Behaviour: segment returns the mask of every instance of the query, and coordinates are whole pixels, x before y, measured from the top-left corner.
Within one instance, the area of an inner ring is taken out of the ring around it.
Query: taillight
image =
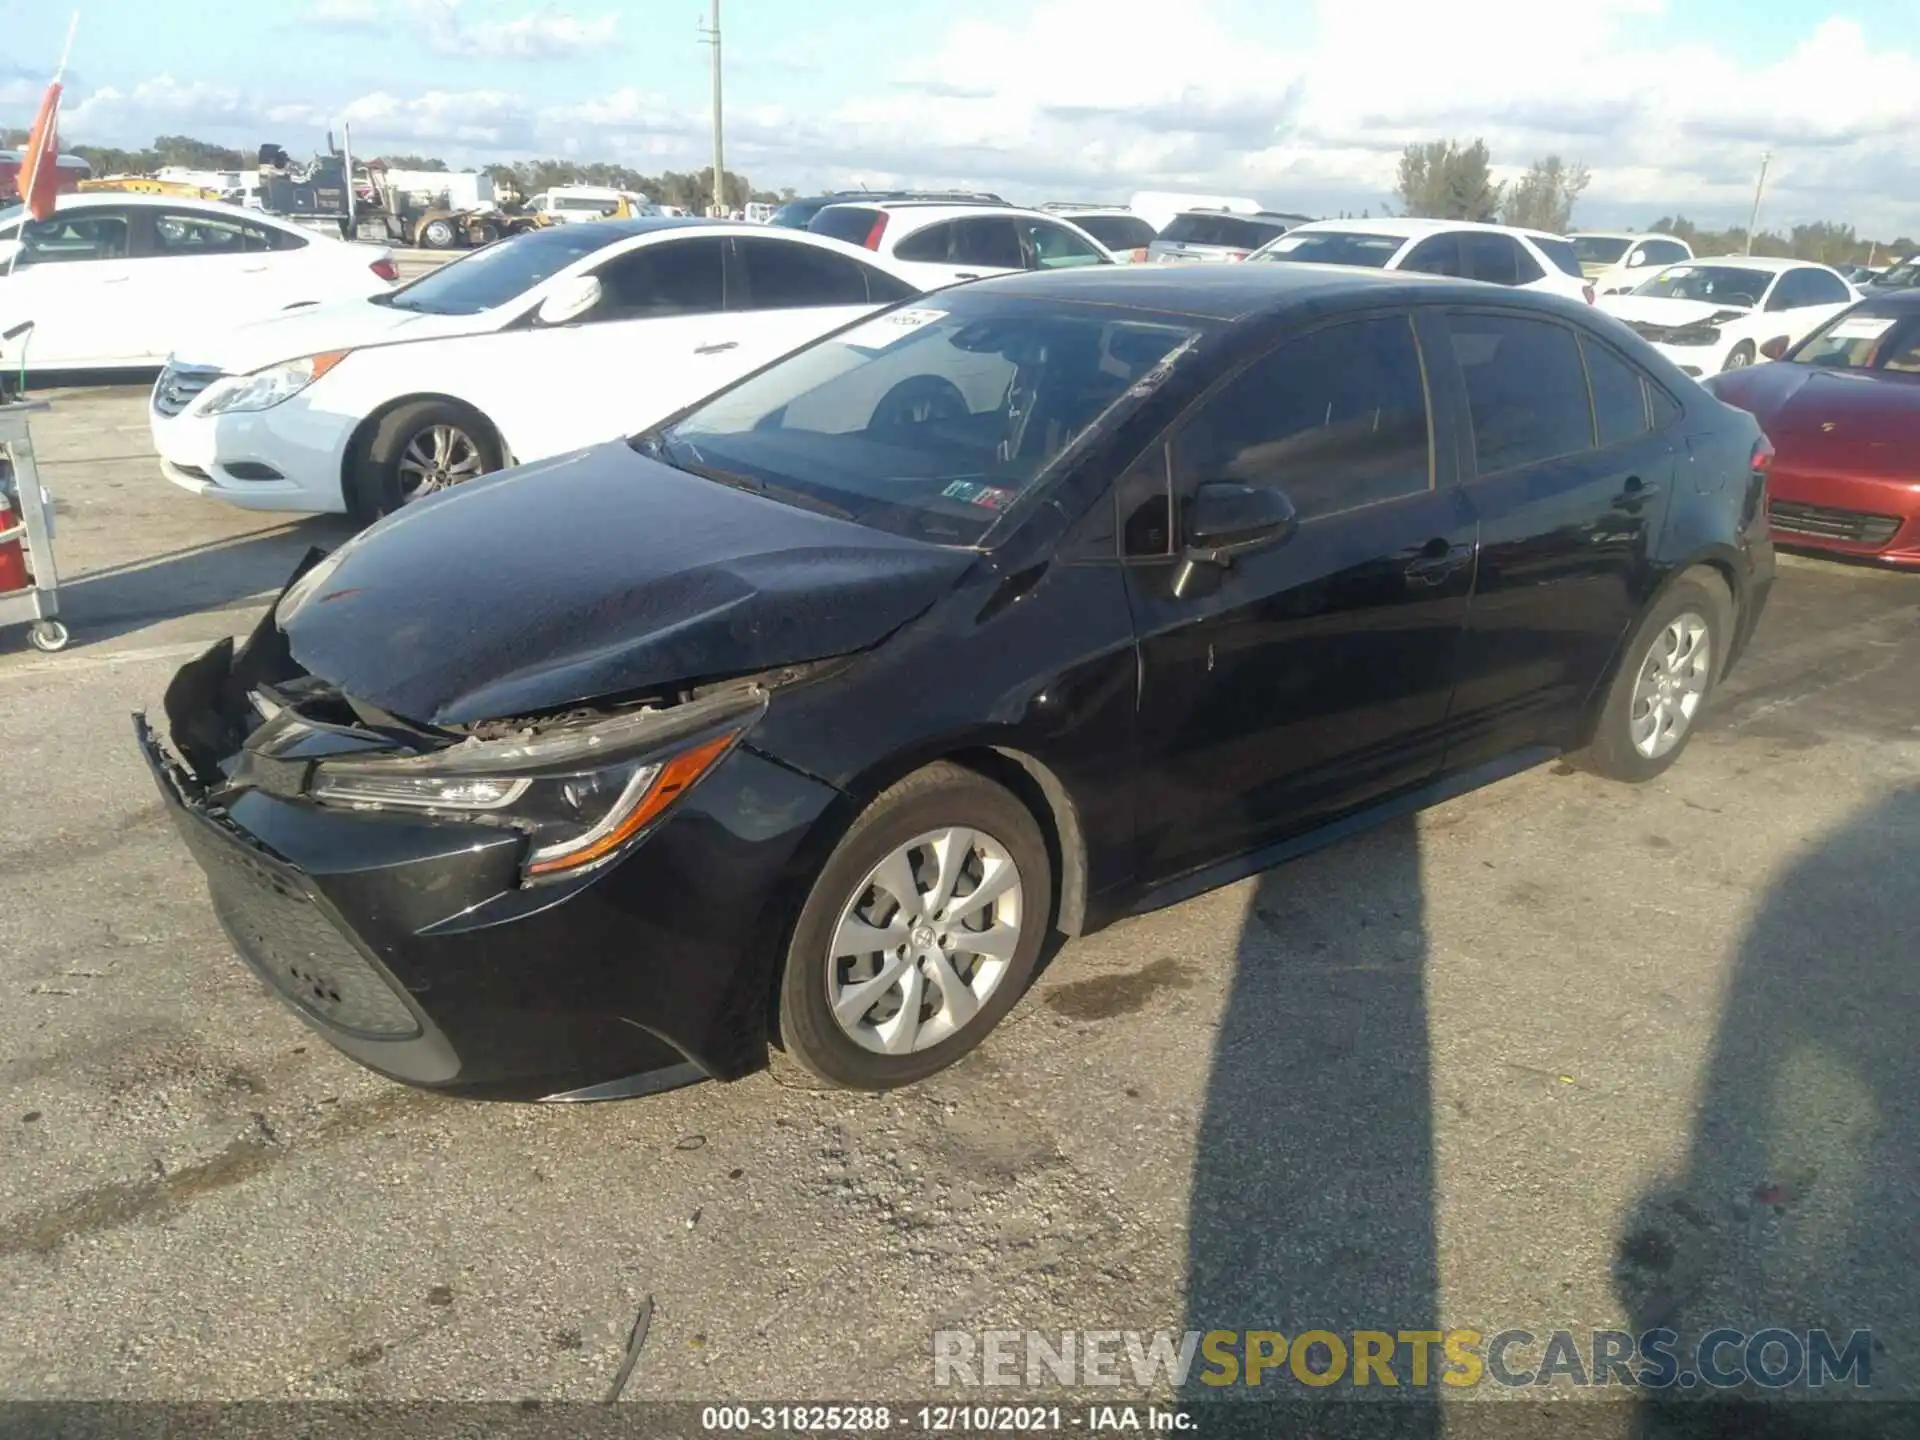
[[[389,283],[397,283],[401,277],[397,264],[390,258],[383,257],[371,263],[369,268],[379,278]]]
[[[1592,305],[1596,303],[1596,293],[1592,284],[1583,285],[1583,295],[1587,304]]]
[[[1251,252],[1244,250],[1229,251],[1226,258],[1230,261],[1236,262],[1245,260]]]
[[[1764,479],[1769,475],[1776,453],[1775,448],[1768,438],[1763,435],[1755,443],[1751,454],[1750,469],[1755,476]]]
[[[863,247],[877,252],[888,225],[890,215],[886,212],[879,212],[863,242]]]

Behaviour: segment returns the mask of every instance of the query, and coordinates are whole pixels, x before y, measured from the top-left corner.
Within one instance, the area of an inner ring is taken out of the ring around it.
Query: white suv
[[[1112,254],[1088,233],[1061,217],[1009,206],[902,200],[835,204],[822,209],[807,226],[811,232],[863,247],[893,262],[893,268],[926,290],[1000,273],[1116,263]]]
[[[1690,245],[1676,237],[1664,234],[1619,232],[1573,232],[1569,236],[1584,272],[1600,296],[1629,293],[1666,266],[1686,262],[1694,257]]]
[[[1254,253],[1248,262],[1311,262],[1454,276],[1514,287],[1548,291],[1593,303],[1596,295],[1583,276],[1571,241],[1542,232],[1473,222],[1410,218],[1388,218],[1313,222],[1298,226]]]

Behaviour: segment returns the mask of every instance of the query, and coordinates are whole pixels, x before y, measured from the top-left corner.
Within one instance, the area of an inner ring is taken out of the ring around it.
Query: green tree
[[[1500,209],[1501,187],[1491,179],[1491,158],[1484,141],[1477,139],[1464,149],[1453,139],[1409,145],[1402,154],[1396,191],[1402,214],[1421,217],[1478,221],[1493,220]]]
[[[448,171],[449,167],[446,162],[438,158],[413,154],[379,156],[381,164],[391,169],[439,173]],[[498,167],[489,167],[489,173],[493,169]]]
[[[250,161],[241,151],[180,135],[156,137],[150,151],[156,158],[159,166],[178,166],[192,169],[215,170],[229,170],[246,168]]]
[[[1579,197],[1590,184],[1591,175],[1585,164],[1565,162],[1556,154],[1535,161],[1523,177],[1506,188],[1501,204],[1501,218],[1505,224],[1562,234],[1571,228],[1573,211]]]

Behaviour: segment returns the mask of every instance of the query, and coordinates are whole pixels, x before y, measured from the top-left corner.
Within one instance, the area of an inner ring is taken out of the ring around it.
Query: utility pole
[[[712,46],[712,136],[713,152],[712,175],[713,205],[719,209],[722,219],[729,213],[726,205],[724,178],[721,33],[720,26],[720,0],[710,0],[711,9],[709,23],[699,29],[701,42]]]
[[[1750,256],[1753,252],[1753,246],[1758,216],[1770,158],[1770,150],[1762,153],[1760,169],[1747,232],[1745,253]],[[719,0],[715,0],[716,8]]]

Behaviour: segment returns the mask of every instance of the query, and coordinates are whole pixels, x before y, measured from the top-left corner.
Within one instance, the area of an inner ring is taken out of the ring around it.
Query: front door
[[[1398,313],[1341,321],[1285,341],[1204,398],[1147,465],[1166,464],[1177,517],[1199,483],[1225,481],[1277,487],[1291,499],[1301,523],[1282,544],[1236,558],[1210,592],[1174,594],[1175,565],[1134,564],[1127,570],[1141,659],[1140,870],[1147,883],[1164,881],[1253,849],[1437,773],[1473,575],[1474,523],[1451,477],[1451,426],[1429,401],[1419,340],[1409,314]],[[1180,541],[1155,515],[1150,485],[1138,507],[1122,500],[1128,549],[1177,551]]]
[[[50,219],[0,231],[0,239],[23,241],[10,275],[0,265],[0,333],[31,321],[35,329],[3,347],[7,365],[17,368],[23,354],[27,365],[35,369],[138,364],[147,351],[140,335],[146,323],[141,307],[134,302],[129,220],[126,206],[64,206]]]
[[[1656,383],[1606,343],[1548,317],[1502,312],[1457,311],[1432,317],[1430,350],[1445,357],[1441,383],[1459,387],[1472,425],[1467,450],[1475,459],[1464,488],[1480,524],[1480,557],[1470,627],[1454,703],[1456,742],[1448,757],[1448,769],[1471,765],[1530,745],[1569,743],[1586,700],[1606,670],[1654,582],[1650,558],[1672,496],[1677,438],[1653,423]]]
[[[269,316],[295,297],[280,300],[275,268],[283,263],[275,253],[277,233],[237,213],[225,214],[182,207],[177,210],[143,209],[136,213],[134,292],[144,313],[142,340],[152,363],[161,363],[181,342]]]

